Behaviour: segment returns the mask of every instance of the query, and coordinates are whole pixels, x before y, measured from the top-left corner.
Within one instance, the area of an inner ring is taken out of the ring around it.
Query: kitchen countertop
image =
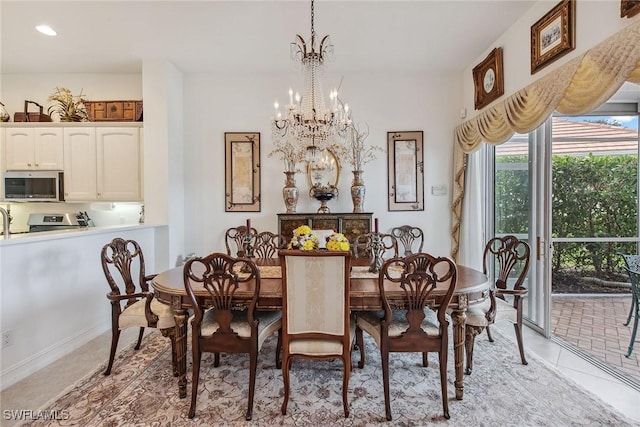
[[[153,228],[165,225],[161,224],[152,225],[142,224],[133,224],[131,225],[122,225],[95,227],[83,227],[72,229],[68,229],[27,233],[21,233],[11,234],[7,240],[0,233],[0,246],[8,246],[16,244],[22,244],[63,239],[75,238],[91,234],[99,234],[112,232],[115,230],[126,230],[148,228]]]

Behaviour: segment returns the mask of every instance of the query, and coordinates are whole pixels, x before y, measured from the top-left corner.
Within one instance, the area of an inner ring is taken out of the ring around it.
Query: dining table
[[[455,395],[458,400],[463,399],[464,355],[466,310],[469,306],[483,302],[488,296],[491,283],[487,276],[478,270],[457,264],[457,284],[449,307],[452,321],[455,374]],[[183,267],[176,267],[161,273],[154,277],[151,283],[156,299],[172,307],[175,320],[175,347],[177,364],[179,397],[186,398],[186,364],[189,309],[193,307],[184,287]],[[368,310],[382,310],[382,304],[378,284],[378,274],[370,271],[369,266],[357,258],[353,259],[350,280],[350,305],[352,312]],[[257,308],[261,310],[282,310],[282,284],[281,271],[278,258],[254,259],[260,271],[261,280]],[[248,304],[253,296],[253,282],[249,281],[240,285],[235,295],[241,309]],[[191,283],[199,303],[205,306],[210,296],[200,283]],[[436,308],[441,304],[445,294],[436,289],[433,293],[432,307]],[[402,291],[390,291],[386,294],[391,303],[395,300],[402,302],[404,297]]]

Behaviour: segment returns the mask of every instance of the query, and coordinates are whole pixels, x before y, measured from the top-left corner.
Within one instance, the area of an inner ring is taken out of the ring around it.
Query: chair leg
[[[355,331],[356,333],[356,345],[358,346],[360,354],[360,360],[357,367],[361,369],[364,368],[365,362],[364,343],[363,336],[363,332],[361,328],[357,326],[356,327]]]
[[[472,373],[473,365],[473,357],[475,337],[482,332],[482,327],[479,327],[470,325],[466,325],[465,330],[465,343],[466,363],[465,374],[469,375]]]
[[[628,326],[630,323],[631,319],[633,316],[634,311],[636,303],[635,299],[636,298],[632,297],[632,302],[628,316],[628,317],[625,323],[624,322],[624,326]]]
[[[343,362],[344,366],[343,371],[343,377],[342,394],[344,413],[345,418],[349,417],[350,413],[347,395],[348,395],[348,389],[350,377],[351,360],[350,356],[351,352],[349,348],[348,354],[343,357]]]
[[[625,356],[629,359],[633,350],[637,333],[638,325],[639,309],[636,305],[636,309],[634,323],[632,334],[627,354]]]
[[[292,360],[286,352],[283,356],[282,370],[282,374],[284,386],[284,400],[281,407],[281,411],[282,415],[286,415],[287,407],[289,398],[290,390],[290,382],[289,371],[291,367]]]
[[[383,376],[383,382],[385,405],[385,409],[386,417],[387,421],[392,421],[392,417],[390,405],[389,375],[389,352],[381,349],[381,356]]]
[[[281,369],[282,365],[281,355],[282,353],[282,329],[281,327],[278,331],[278,335],[275,358],[276,356],[275,364],[277,369]]]
[[[488,338],[490,342],[494,342],[494,340],[491,334],[489,325],[486,326],[486,331]]]
[[[220,354],[219,352],[215,352],[214,355],[214,367],[219,367],[220,361]]]
[[[141,327],[140,329],[138,338],[136,346],[134,348],[135,350],[139,350],[143,336],[145,327]]]
[[[449,419],[450,417],[448,405],[447,375],[447,347],[446,342],[444,346],[439,353],[440,377],[441,383],[441,389],[443,408],[443,413],[445,418]]]
[[[524,352],[522,334],[522,322],[520,318],[518,322],[514,324],[515,332],[519,350],[521,359],[523,365],[527,365],[528,363],[526,360]]]
[[[200,367],[201,361],[202,352],[200,351],[199,344],[193,343],[196,345],[192,345],[193,360],[192,373],[192,388],[190,408],[188,414],[188,418],[193,418],[195,415],[197,395],[198,388]]]
[[[172,350],[172,360],[174,378],[179,376],[179,374],[177,356],[177,352],[176,343],[175,332],[174,334],[172,330],[170,337],[171,344]]]
[[[248,404],[246,416],[246,420],[249,421],[252,419],[252,412],[254,400],[254,396],[256,376],[257,359],[258,357],[257,342],[255,347],[250,353],[250,379],[249,383]]]
[[[424,352],[422,353],[423,359],[423,367],[427,367],[429,366],[428,359],[428,352]]]
[[[112,339],[109,360],[108,365],[105,371],[104,370],[104,375],[110,375],[112,368],[116,352],[120,334],[120,330],[116,327],[112,329]]]

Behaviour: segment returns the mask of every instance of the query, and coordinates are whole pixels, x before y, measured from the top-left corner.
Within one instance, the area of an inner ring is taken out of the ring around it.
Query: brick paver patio
[[[595,296],[573,295],[552,295],[552,334],[581,349],[600,361],[612,367],[616,370],[629,376],[640,382],[640,342],[640,330],[638,334],[634,350],[630,358],[625,357],[629,345],[633,323],[633,318],[629,326],[624,326],[631,304],[631,296]]]

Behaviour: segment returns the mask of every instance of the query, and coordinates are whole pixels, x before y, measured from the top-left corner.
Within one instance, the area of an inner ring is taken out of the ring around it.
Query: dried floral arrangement
[[[89,120],[84,102],[86,101],[81,90],[79,95],[75,96],[72,93],[68,88],[55,87],[55,92],[50,95],[47,102],[52,103],[48,108],[49,115],[56,114],[61,122],[72,122],[87,121]]]
[[[342,145],[336,146],[337,154],[339,158],[346,159],[352,167],[354,171],[362,171],[364,165],[377,158],[377,153],[386,151],[384,149],[378,146],[370,145],[365,145],[365,141],[369,134],[368,126],[366,131],[360,129],[357,125],[353,124],[350,129],[349,139]]]

